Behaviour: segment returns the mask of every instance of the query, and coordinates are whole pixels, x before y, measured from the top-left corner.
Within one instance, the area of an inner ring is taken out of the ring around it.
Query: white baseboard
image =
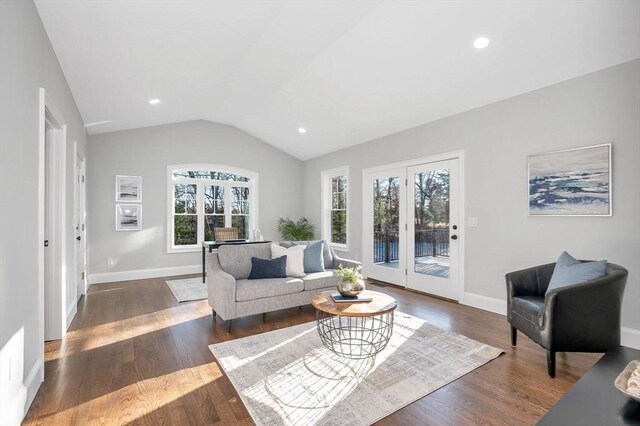
[[[507,305],[506,301],[499,299],[471,293],[465,293],[463,299],[459,302],[465,305],[506,316]],[[640,330],[627,327],[621,327],[621,345],[637,349],[640,349]]]
[[[115,282],[142,279],[170,276],[198,273],[202,273],[202,265],[187,265],[189,266],[170,267],[150,269],[110,272],[106,273],[88,274],[88,284],[95,284]]]
[[[507,304],[505,300],[490,297],[477,294],[471,293],[466,292],[460,302],[465,305],[473,307],[502,315],[506,315],[507,308]]]
[[[71,323],[77,312],[77,302],[73,302],[68,308],[66,314],[66,328],[68,329],[71,324]]]
[[[621,327],[621,345],[637,349],[640,349],[640,330],[626,327]]]
[[[40,386],[43,381],[44,375],[44,358],[39,358],[34,365],[30,371],[25,381],[25,385],[27,389],[27,397],[24,409],[24,415],[25,417],[35,397]]]

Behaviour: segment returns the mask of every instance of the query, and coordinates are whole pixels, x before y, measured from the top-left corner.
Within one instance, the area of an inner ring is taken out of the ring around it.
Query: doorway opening
[[[448,299],[459,301],[463,292],[463,233],[462,220],[464,216],[463,207],[462,167],[463,152],[449,154],[363,170],[363,265],[365,274],[370,278],[390,283]]]

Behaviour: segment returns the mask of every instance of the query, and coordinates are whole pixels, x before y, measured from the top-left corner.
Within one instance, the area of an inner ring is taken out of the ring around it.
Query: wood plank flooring
[[[240,399],[207,347],[211,344],[315,320],[313,308],[308,306],[269,313],[264,323],[261,315],[234,320],[232,334],[228,335],[222,322],[213,320],[207,300],[178,304],[164,282],[165,278],[92,285],[87,295],[79,302],[77,315],[63,341],[46,343],[45,379],[24,421],[25,425],[209,425],[249,425],[254,424]],[[599,358],[600,354],[558,354],[556,379],[547,377],[545,351],[519,333],[517,348],[510,347],[508,324],[503,316],[415,293],[394,287],[369,284],[370,288],[390,294],[398,300],[399,310],[424,319],[437,326],[503,349],[507,352],[495,360],[413,403],[380,421],[379,425],[528,425],[535,423]]]

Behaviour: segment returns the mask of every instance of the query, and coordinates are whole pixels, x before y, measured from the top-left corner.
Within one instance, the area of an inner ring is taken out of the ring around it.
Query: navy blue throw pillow
[[[248,279],[281,278],[287,278],[286,269],[286,256],[282,256],[274,259],[265,259],[254,257],[251,258],[252,268]]]

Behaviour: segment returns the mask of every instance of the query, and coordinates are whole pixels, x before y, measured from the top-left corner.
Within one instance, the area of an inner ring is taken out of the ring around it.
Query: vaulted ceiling
[[[64,1],[36,0],[36,4],[85,123],[107,122],[86,127],[90,134],[197,119],[204,119],[233,125],[299,158],[307,159],[640,57],[640,1],[632,1],[147,1]],[[474,49],[472,42],[481,35],[492,41],[485,50]],[[155,105],[148,104],[153,97],[161,101]],[[308,132],[299,134],[300,126]]]

